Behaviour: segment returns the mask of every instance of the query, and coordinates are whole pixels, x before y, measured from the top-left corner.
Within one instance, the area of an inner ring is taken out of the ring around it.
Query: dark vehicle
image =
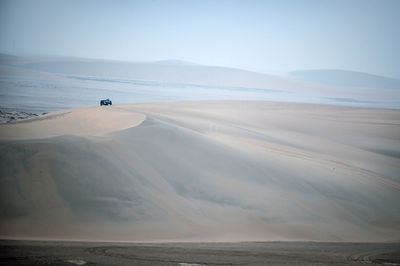
[[[112,101],[109,99],[105,99],[107,100],[101,100],[100,102],[100,106],[107,105],[112,105]]]

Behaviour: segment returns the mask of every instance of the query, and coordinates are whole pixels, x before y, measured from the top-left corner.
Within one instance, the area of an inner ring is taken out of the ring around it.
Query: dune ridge
[[[104,108],[92,107],[68,110],[17,123],[0,125],[1,201],[0,236],[5,237],[141,241],[263,241],[269,240],[348,241],[392,241],[400,239],[400,175],[400,112],[395,110],[356,108],[306,104],[239,101],[209,101],[118,105]]]
[[[54,112],[29,119],[19,120],[3,125],[0,134],[0,139],[19,139],[42,138],[47,138],[62,135],[93,136],[99,135],[136,126],[145,120],[145,115],[137,113],[133,113],[125,110],[121,110],[117,107],[112,108],[96,106],[65,110]]]

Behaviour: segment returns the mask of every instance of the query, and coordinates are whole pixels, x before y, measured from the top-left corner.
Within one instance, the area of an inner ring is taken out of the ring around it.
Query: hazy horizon
[[[1,0],[0,5],[0,52],[21,55],[25,54],[89,58],[128,61],[141,61],[180,60],[202,64],[236,68],[265,73],[282,73],[296,70],[319,69],[336,69],[356,71],[400,79],[400,55],[397,51],[400,39],[400,19],[397,15],[400,10],[400,1],[355,0],[351,1],[295,1],[291,2],[269,1],[69,1],[19,1]]]
[[[296,78],[296,76],[291,76],[292,73],[302,72],[327,71],[334,71],[365,74],[368,75],[396,80],[400,80],[400,78],[393,77],[355,70],[346,69],[324,68],[318,68],[320,69],[312,68],[296,69],[285,71],[279,71],[273,70],[265,72],[248,69],[237,67],[230,66],[214,65],[202,64],[197,62],[178,59],[174,58],[170,58],[157,60],[131,60],[117,59],[97,58],[74,56],[57,55],[45,54],[23,53],[14,53],[4,52],[0,51],[0,55],[10,56],[14,56],[22,58],[40,58],[44,60],[57,58],[69,60],[69,59],[84,60],[89,60],[109,62],[134,63],[150,63],[170,65],[193,65],[214,67],[231,69],[235,69],[258,73],[263,74],[279,76]]]

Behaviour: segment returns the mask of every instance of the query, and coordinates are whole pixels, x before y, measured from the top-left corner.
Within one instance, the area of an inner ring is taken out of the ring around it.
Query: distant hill
[[[391,89],[400,89],[400,80],[392,78],[375,75],[361,72],[343,70],[327,69],[322,69],[320,70],[310,70],[294,71],[289,73],[290,76],[304,81],[310,82],[314,82],[333,86],[348,87],[380,88]]]
[[[201,65],[195,63],[177,60],[164,60],[152,62],[135,62],[108,60],[90,59],[66,57],[36,57],[18,56],[0,55],[0,65],[16,67],[25,71],[26,70],[56,74],[101,77],[106,77],[174,83],[181,83],[212,86],[220,86],[241,87],[291,91],[306,90],[312,89],[313,86],[303,84],[299,82],[281,77],[239,69],[224,67]]]
[[[69,95],[77,95],[77,91],[72,94],[72,90],[80,88],[86,90],[89,86],[92,92],[103,93],[105,88],[110,90],[108,94],[115,93],[116,87],[123,87],[126,94],[123,98],[121,94],[111,96],[116,100],[119,96],[119,102],[125,102],[130,97],[136,101],[164,101],[173,100],[228,99],[260,99],[278,101],[288,101],[373,107],[400,108],[400,80],[357,72],[337,70],[316,70],[291,72],[289,76],[282,76],[272,75],[234,68],[204,65],[178,60],[167,60],[148,62],[138,62],[51,56],[16,56],[0,54],[0,79],[3,78],[3,88],[7,87],[8,99],[4,96],[0,101],[0,106],[15,106],[16,102],[21,102],[20,94],[38,93],[45,88],[63,87]],[[75,103],[83,97],[68,101],[62,100],[57,101],[66,104]],[[54,91],[48,91],[45,95],[55,97],[61,97]],[[53,100],[40,103],[40,105],[57,102]],[[142,85],[143,80],[148,85],[145,90]],[[178,93],[176,88],[188,88]],[[80,107],[90,104],[81,102]],[[165,94],[168,90],[175,95]],[[54,110],[59,110],[54,106],[50,107]],[[29,104],[33,102],[28,96]],[[67,105],[62,108],[74,107]],[[44,96],[38,96],[39,101]],[[110,86],[110,82],[117,82]],[[155,95],[153,89],[158,91]]]

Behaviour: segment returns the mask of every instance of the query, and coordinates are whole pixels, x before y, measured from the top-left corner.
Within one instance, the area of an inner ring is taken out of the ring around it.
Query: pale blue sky
[[[400,1],[376,0],[262,1],[188,1],[71,1],[38,1],[0,0],[0,51],[17,54],[32,54],[57,55],[137,61],[148,61],[168,59],[177,59],[191,61],[203,64],[235,67],[263,72],[288,71],[302,69],[334,68],[360,71],[400,78]]]

